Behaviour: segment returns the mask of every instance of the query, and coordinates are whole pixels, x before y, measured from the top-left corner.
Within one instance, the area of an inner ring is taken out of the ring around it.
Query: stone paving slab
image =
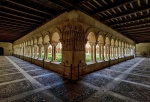
[[[44,93],[47,91],[42,91],[44,92],[40,92],[33,94],[21,99],[13,101],[11,102],[53,102],[56,101]]]
[[[4,86],[2,83],[0,86],[0,100],[3,99],[7,99],[7,98],[15,95],[19,95],[23,93],[28,93],[29,91],[33,92],[33,93],[29,95],[27,94],[20,97],[23,97],[12,102],[57,102],[54,99],[46,94],[47,92],[53,95],[58,98],[64,102],[86,102],[85,100],[90,97],[92,97],[94,93],[95,93],[113,81],[114,79],[120,75],[129,68],[142,59],[143,58],[137,58],[124,62],[118,64],[87,75],[81,77],[81,80],[76,82],[72,83],[67,80],[62,78],[63,77],[58,74],[54,73],[50,71],[44,70],[40,67],[29,63],[20,59],[10,56],[11,57],[7,57],[10,59],[18,65],[21,69],[25,70],[24,72],[37,81],[41,84],[43,84],[39,87],[35,87],[34,85],[36,84],[30,82],[23,77],[25,81],[19,80],[18,81],[19,77],[18,78],[14,76],[14,79],[13,79],[11,75],[5,80],[13,80],[17,80],[16,82],[10,83]],[[106,92],[105,94],[102,89],[101,92],[103,95],[101,96],[97,95],[97,101],[95,102],[128,102],[130,101],[125,101],[125,99],[131,98],[132,102],[136,100],[143,102],[149,102],[150,100],[149,96],[150,92],[149,93],[150,90],[148,85],[150,78],[146,79],[145,77],[140,77],[141,74],[137,73],[135,74],[140,74],[135,76],[130,73],[121,83],[114,88],[110,90],[107,91],[109,92],[113,92],[110,94]],[[146,73],[147,71],[148,73],[149,67],[148,67],[150,60],[145,59],[132,71],[139,69],[137,67],[141,67],[139,68],[140,70],[142,66],[144,66],[143,70],[147,69]],[[14,67],[9,61],[9,60],[4,57],[1,59],[0,57],[0,63],[5,67]],[[7,71],[11,73],[12,70],[17,70],[9,68],[7,69],[3,68],[0,72],[1,73],[7,73]],[[48,90],[35,92],[35,90],[42,88],[47,87]],[[119,96],[119,95],[122,97],[116,97],[112,94],[115,93]],[[136,85],[135,82],[137,83],[142,83],[138,85]],[[139,81],[139,80],[143,80],[144,81]],[[120,98],[124,98],[124,100],[122,99]],[[3,63],[1,63],[2,60]],[[8,70],[11,69],[10,71]],[[56,83],[61,83],[59,84]],[[143,86],[140,85],[142,84]],[[50,86],[55,86],[53,87]]]
[[[110,91],[113,91],[120,94],[125,96],[128,97],[132,98],[141,102],[150,102],[150,89],[148,88],[136,85],[124,82],[121,82],[120,84]]]
[[[113,77],[114,78],[121,74],[121,72],[117,72],[110,70],[101,70],[96,72],[94,73],[96,73],[107,76],[108,77]]]
[[[113,96],[106,93],[107,94],[105,94],[100,98],[98,98],[97,102],[128,102],[126,101],[125,101],[116,97]]]
[[[25,66],[27,67],[21,67],[23,70],[28,71],[41,69],[43,68],[29,66]]]
[[[27,91],[35,89],[34,87],[29,81],[25,80],[26,81],[21,81],[19,82],[6,85],[4,85],[0,86],[0,100],[5,98],[10,97],[14,95],[16,95]]]
[[[32,76],[36,76],[45,74],[49,74],[53,72],[46,70],[34,70],[36,71],[31,71],[27,73],[30,74]]]
[[[49,85],[53,85],[55,83],[60,82],[65,83],[63,82],[67,81],[60,76],[54,73],[49,75],[48,75],[36,78],[35,79],[42,84],[46,86]]]
[[[113,80],[113,79],[100,76],[93,73],[89,75],[83,77],[82,80],[83,81],[87,83],[89,83],[95,86],[101,87],[107,84]]]
[[[146,77],[134,75],[129,74],[131,75],[129,75],[123,80],[127,80],[140,83],[150,85],[150,77]]]
[[[16,69],[6,69],[4,70],[0,70],[0,75],[6,74],[20,72]]]
[[[84,84],[74,83],[65,83],[67,84],[62,84],[57,86],[53,88],[50,88],[49,91],[53,93],[55,95],[60,99],[65,102],[82,102],[82,100],[83,100],[89,96],[97,91],[98,90],[93,89],[89,87]]]
[[[18,74],[14,74],[8,75],[0,76],[0,83],[7,82],[11,81],[25,78],[21,73],[16,73]]]

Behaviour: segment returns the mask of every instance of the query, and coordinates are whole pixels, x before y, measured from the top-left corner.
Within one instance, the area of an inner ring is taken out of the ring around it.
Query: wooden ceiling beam
[[[146,17],[148,18],[144,18],[140,19],[127,22],[119,23],[115,24],[117,23],[111,24],[108,25],[112,26],[119,26],[130,23],[134,23],[135,21],[135,23],[142,20],[143,21],[150,20],[150,17]]]
[[[32,25],[31,25],[19,23],[7,21],[2,21],[0,20],[1,23],[0,24],[3,25],[11,25],[9,26],[13,25],[22,26],[28,27],[32,27],[36,28],[38,26]]]
[[[42,19],[45,19],[45,17],[40,16],[33,14],[25,12],[20,10],[16,10],[16,9],[4,6],[0,5],[0,8],[3,8],[11,11],[18,12],[22,14],[34,17]]]
[[[21,19],[19,18],[23,19],[36,22],[40,22],[42,21],[38,20],[26,17],[19,16],[14,14],[8,13],[1,11],[0,12],[2,14],[11,16],[16,17],[19,19]]]
[[[109,25],[116,24],[124,23],[129,22],[130,22],[141,19],[146,18],[150,17],[149,16],[149,14],[148,14],[141,16],[139,18],[139,16],[132,18],[125,19],[121,21],[117,21],[114,23],[109,23]],[[108,20],[104,21],[105,22]],[[110,20],[111,20],[111,19],[110,18]]]
[[[149,32],[150,34],[150,30],[148,29],[144,31],[127,31],[129,32],[125,31],[120,32],[123,33],[138,33],[136,34],[141,33],[145,32],[143,33]]]
[[[137,9],[138,8],[136,8],[129,10],[119,13],[115,14],[111,16],[100,19],[103,21],[104,20],[105,21],[116,18],[130,15],[140,12],[147,11],[145,10],[150,10],[149,6],[150,8],[150,4],[148,5],[142,6]]]
[[[66,1],[53,0],[48,0],[51,2],[55,4],[68,10],[70,10],[74,9],[74,6],[65,2]]]
[[[134,0],[130,1],[132,0],[121,0],[116,3],[113,3],[113,1],[111,5],[103,6],[103,7],[93,11],[93,12],[90,13],[90,15],[95,15],[102,12],[106,10],[110,10],[118,7],[122,5],[124,5],[131,2],[136,1]]]
[[[130,27],[128,27],[116,28],[114,28],[118,30],[121,29],[119,30],[130,29],[134,29],[138,28],[139,30],[139,28],[150,27],[150,23],[146,24],[148,25],[142,25]]]
[[[138,26],[150,25],[150,23],[147,23],[147,21],[143,22],[139,22],[135,24],[122,25],[117,26],[112,28],[115,28],[113,29],[120,28],[130,28]]]
[[[50,15],[53,15],[47,12],[43,11],[42,10],[31,7],[24,5],[14,1],[10,0],[4,0],[12,4],[22,7],[35,11],[41,13],[48,15],[52,16]]]
[[[144,28],[138,28],[134,29],[122,30],[118,30],[119,32],[126,31],[139,31],[143,30],[150,29],[150,27],[146,27]]]
[[[0,29],[4,28],[2,29],[6,28],[7,30],[9,28],[17,30],[17,28],[28,29],[34,29],[30,27],[25,27],[13,26],[4,25],[0,25]]]
[[[29,24],[38,26],[40,23],[35,23],[28,21],[21,20],[8,17],[0,16],[0,19],[6,21],[10,21],[19,22],[25,24]]]

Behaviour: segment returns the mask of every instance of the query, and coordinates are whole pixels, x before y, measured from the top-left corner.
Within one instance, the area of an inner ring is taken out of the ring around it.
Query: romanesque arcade
[[[66,13],[63,14],[51,21],[36,30],[32,32],[20,39],[15,42],[13,47],[14,51],[14,55],[22,59],[45,68],[59,73],[68,78],[70,78],[70,75],[75,81],[77,78],[78,74],[81,75],[112,65],[122,62],[129,59],[133,58],[135,53],[135,43],[127,38],[116,33],[115,34],[113,30],[106,30],[109,28],[107,27],[101,29],[102,24],[100,23],[93,25],[96,23],[90,23],[95,21],[91,18],[89,17],[85,17],[89,19],[83,21],[84,16],[88,16],[79,12],[73,11],[72,12]],[[87,22],[87,21],[91,21],[92,22]]]

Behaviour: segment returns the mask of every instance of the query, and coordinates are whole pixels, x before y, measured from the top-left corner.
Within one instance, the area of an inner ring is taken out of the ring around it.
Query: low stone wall
[[[79,64],[79,69],[78,68],[78,67],[74,69],[72,69],[72,74],[75,78],[72,79],[78,79],[75,77],[78,77],[78,73],[81,77],[81,75],[84,75],[98,70],[111,66],[124,61],[134,58],[134,56],[126,56],[116,59],[112,59],[108,61],[99,61],[91,63],[84,64],[80,63],[82,64]],[[14,55],[14,56],[24,60],[31,63],[39,66],[44,68],[45,69],[49,69],[47,70],[53,71],[60,74],[64,77],[68,79],[71,79],[71,66],[66,64],[66,65],[62,63],[55,62],[45,61],[40,59],[32,58],[25,56],[18,55]],[[78,69],[79,70],[79,74],[78,71]]]

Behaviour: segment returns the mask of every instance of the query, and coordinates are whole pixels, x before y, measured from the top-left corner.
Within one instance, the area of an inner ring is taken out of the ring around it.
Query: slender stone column
[[[118,59],[119,55],[119,47],[117,45],[116,50],[116,56]]]
[[[94,54],[93,52],[93,62],[96,62],[96,44],[94,43],[93,50]]]
[[[93,45],[91,44],[90,43],[91,47],[91,62],[93,62]]]
[[[103,59],[101,57],[101,44],[100,43],[98,44],[99,48],[99,60]]]
[[[34,58],[37,58],[37,45],[34,45]]]
[[[110,49],[110,45],[107,45],[108,51],[107,49],[108,53],[108,60],[110,60],[110,55],[111,57],[110,51],[111,47]]]
[[[56,60],[56,47],[58,43],[57,42],[53,42],[52,45],[52,61],[55,62]]]
[[[113,50],[113,48],[114,47],[110,46],[110,59],[112,59],[113,55],[112,56],[113,52],[112,54]]]
[[[104,62],[104,44],[101,44],[101,46],[102,52],[101,50],[102,54],[102,59]]]
[[[33,55],[33,45],[31,45],[30,48],[31,52],[30,56],[32,59]]]
[[[31,47],[32,49],[31,45],[28,45],[28,57],[31,57]]]
[[[41,59],[42,57],[42,44],[37,45],[39,46],[39,54],[38,58]]]
[[[44,60],[48,60],[48,48],[49,44],[44,44],[44,53],[45,57],[44,55]]]

